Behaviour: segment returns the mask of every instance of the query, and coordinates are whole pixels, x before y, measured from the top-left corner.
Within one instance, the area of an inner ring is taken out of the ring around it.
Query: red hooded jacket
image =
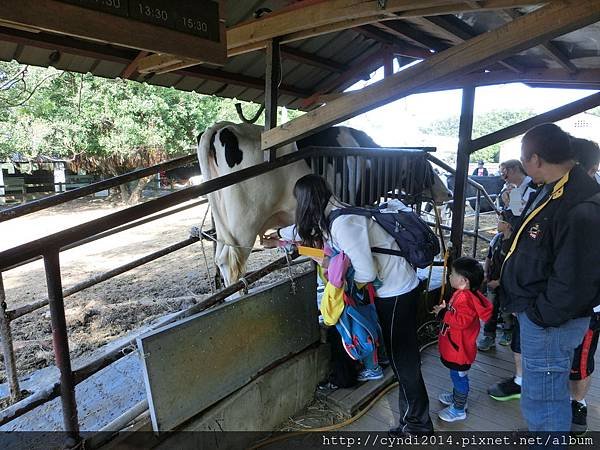
[[[480,320],[487,322],[492,315],[493,307],[491,303],[483,294],[466,289],[456,291],[451,298],[446,308],[440,312],[440,318],[442,322],[442,326],[439,337],[439,349],[442,362],[448,368],[462,371],[468,370],[475,359],[477,351],[476,342],[480,329]]]

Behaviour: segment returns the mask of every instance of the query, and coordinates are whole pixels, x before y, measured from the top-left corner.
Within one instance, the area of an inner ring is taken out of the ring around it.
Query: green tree
[[[505,110],[493,110],[482,114],[474,116],[473,129],[473,139],[486,135],[508,126],[522,121],[535,115],[534,111],[528,110],[515,111]],[[426,126],[419,129],[422,133],[443,136],[458,137],[460,117],[456,115],[440,119],[432,122]],[[489,162],[499,162],[500,144],[494,144],[494,145],[481,149],[471,155],[471,160],[481,160]]]
[[[17,154],[27,158],[42,154],[71,159],[75,167],[114,176],[193,152],[197,135],[217,120],[229,120],[239,122],[233,101],[225,99],[119,79],[105,79],[86,74],[74,74],[58,70],[24,66],[12,62],[0,64],[0,159]],[[129,203],[136,202],[149,179],[121,187],[122,198]],[[245,116],[253,115],[260,105],[244,104]]]

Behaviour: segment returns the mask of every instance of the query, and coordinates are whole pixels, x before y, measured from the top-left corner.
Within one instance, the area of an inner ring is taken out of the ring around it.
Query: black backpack
[[[404,257],[414,268],[426,268],[432,264],[436,255],[440,252],[440,246],[438,238],[427,224],[412,210],[400,210],[386,211],[388,204],[384,203],[378,207],[349,207],[332,210],[328,218],[330,226],[336,218],[342,215],[353,214],[372,218],[386,231],[394,238],[401,251],[385,249],[377,247],[371,247],[372,252]]]

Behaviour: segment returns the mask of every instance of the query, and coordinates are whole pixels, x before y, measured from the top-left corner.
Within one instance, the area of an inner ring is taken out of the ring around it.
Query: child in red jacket
[[[478,291],[484,279],[484,272],[482,266],[474,259],[467,257],[460,257],[453,262],[450,277],[450,284],[456,290],[446,306],[445,301],[433,308],[433,312],[437,314],[442,323],[439,339],[439,350],[442,363],[450,369],[450,374],[453,384],[453,392],[444,392],[440,394],[439,401],[448,406],[437,414],[443,420],[449,422],[466,419],[466,406],[469,389],[468,371],[476,356],[477,351],[476,342],[480,327],[480,320],[487,321],[491,318],[493,307],[490,301]]]

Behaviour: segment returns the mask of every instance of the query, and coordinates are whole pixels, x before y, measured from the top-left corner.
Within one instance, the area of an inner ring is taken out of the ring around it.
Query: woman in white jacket
[[[355,271],[354,280],[358,283],[374,282],[378,279],[375,303],[387,353],[399,383],[399,404],[401,413],[398,427],[389,431],[396,433],[421,433],[434,431],[429,414],[428,398],[420,367],[421,363],[417,344],[416,327],[417,303],[420,297],[418,286],[419,282],[414,270],[403,257],[371,252],[372,247],[399,251],[399,247],[392,236],[373,220],[363,216],[353,215],[341,215],[330,224],[327,217],[333,209],[346,206],[334,197],[328,184],[322,177],[310,174],[299,179],[294,188],[294,195],[297,201],[295,225],[279,231],[284,239],[294,240],[296,234],[305,245],[322,249],[325,242],[338,251],[342,251],[348,256]]]

